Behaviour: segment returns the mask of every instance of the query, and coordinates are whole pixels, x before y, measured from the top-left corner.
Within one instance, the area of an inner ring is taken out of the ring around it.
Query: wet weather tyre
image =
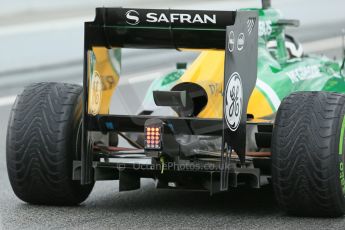
[[[292,94],[284,99],[281,104],[276,117],[272,140],[272,181],[275,195],[280,207],[289,214],[303,216],[315,216],[336,217],[345,214],[345,203],[344,190],[345,186],[344,175],[344,136],[345,122],[344,118],[345,110],[345,95],[341,94],[326,92],[299,92]]]
[[[12,188],[17,197],[26,202],[34,204],[53,205],[76,205],[84,201],[88,197],[94,185],[81,186],[79,181],[72,181],[72,169],[73,161],[80,158],[80,129],[82,110],[82,87],[77,85],[58,83],[37,83],[26,87],[22,93],[17,98],[12,109],[8,125],[6,145],[6,155],[8,174]]]

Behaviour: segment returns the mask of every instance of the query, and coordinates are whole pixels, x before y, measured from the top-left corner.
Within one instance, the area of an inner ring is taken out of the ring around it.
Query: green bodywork
[[[270,105],[273,112],[276,112],[283,98],[296,91],[324,91],[345,92],[345,85],[344,78],[341,73],[341,61],[336,61],[324,56],[312,55],[308,55],[304,54],[300,57],[292,57],[288,52],[286,47],[285,30],[286,25],[282,25],[281,21],[282,17],[280,11],[271,8],[269,9],[242,9],[245,10],[255,10],[259,12],[259,30],[258,53],[258,76],[256,86],[257,89],[264,94]],[[144,105],[153,102],[152,90],[170,90],[179,78],[185,72],[182,70],[176,70],[153,81],[149,89],[145,98]],[[276,45],[274,49],[266,47],[268,43],[273,41]]]

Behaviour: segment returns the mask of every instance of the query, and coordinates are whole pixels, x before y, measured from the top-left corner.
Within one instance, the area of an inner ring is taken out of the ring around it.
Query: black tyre
[[[323,92],[299,92],[292,94],[283,100],[278,111],[273,132],[272,147],[272,180],[276,198],[281,208],[289,214],[307,216],[319,216],[334,217],[343,215],[345,212],[345,200],[344,196],[345,192],[344,169],[344,137],[345,121],[344,117],[345,111],[345,95],[335,93]]]
[[[81,99],[82,87],[77,85],[58,83],[40,83],[30,85],[24,89],[23,93],[18,96],[12,109],[8,126],[6,148],[7,166],[10,183],[17,197],[26,202],[34,204],[55,205],[75,205],[84,201],[88,196],[93,188],[93,184],[86,186],[81,186],[79,181],[72,181],[72,161],[80,158],[80,133],[82,109],[82,103]]]

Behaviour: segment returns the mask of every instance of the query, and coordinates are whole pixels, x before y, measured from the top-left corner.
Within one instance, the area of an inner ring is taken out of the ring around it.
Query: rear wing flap
[[[207,49],[224,49],[226,26],[234,24],[237,13],[236,11],[204,11],[182,10],[137,9],[115,8],[97,8],[95,21],[85,23],[85,30],[88,46],[124,47],[129,48],[184,48]]]

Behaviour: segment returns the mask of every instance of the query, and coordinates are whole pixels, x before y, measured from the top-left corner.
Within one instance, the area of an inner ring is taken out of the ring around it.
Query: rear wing
[[[180,10],[127,9],[125,8],[97,8],[95,22],[89,22],[85,24],[86,45],[90,48],[92,46],[120,47],[133,48],[184,48],[207,49],[224,49],[225,41],[225,31],[227,26],[234,25],[237,12],[233,11],[202,11]]]
[[[258,16],[256,11],[202,11],[180,10],[137,9],[115,8],[97,8],[95,21],[85,23],[84,67],[83,126],[81,170],[81,184],[91,183],[92,155],[89,150],[89,131],[96,131],[108,132],[113,131],[120,132],[124,131],[143,132],[143,125],[149,116],[129,116],[109,115],[109,99],[119,80],[119,68],[120,52],[115,52],[116,60],[109,57],[109,50],[118,50],[122,48],[147,48],[152,49],[156,48],[179,49],[214,49],[225,50],[226,54],[223,93],[223,102],[224,114],[222,119],[206,119],[175,117],[163,117],[159,118],[174,126],[178,127],[179,133],[205,135],[218,135],[223,137],[222,163],[224,168],[221,174],[221,189],[227,189],[227,178],[232,150],[236,151],[243,164],[245,160],[247,107],[248,101],[256,82],[257,67]]]

